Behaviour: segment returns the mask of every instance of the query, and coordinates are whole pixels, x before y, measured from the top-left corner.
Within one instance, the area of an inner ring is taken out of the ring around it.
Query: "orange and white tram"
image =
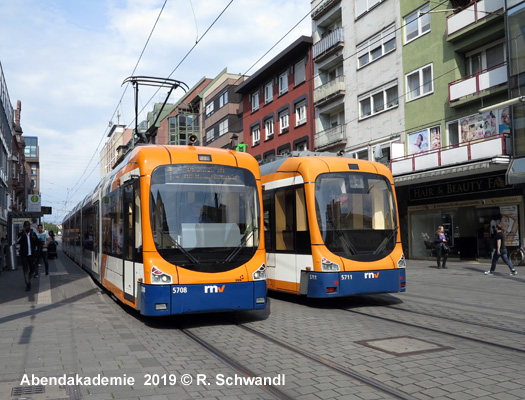
[[[245,153],[207,147],[147,145],[137,147],[129,153],[123,162],[102,181],[92,193],[67,216],[63,223],[63,251],[124,303],[138,310],[144,315],[159,316],[188,313],[239,310],[264,309],[267,303],[266,269],[262,227],[261,183],[258,164],[253,157]]]
[[[387,167],[379,163],[342,157],[317,155],[305,152],[309,156],[293,156],[280,159],[261,166],[263,189],[263,202],[268,274],[268,289],[320,298],[372,293],[404,292],[406,288],[405,259],[401,245],[397,207],[392,175]]]

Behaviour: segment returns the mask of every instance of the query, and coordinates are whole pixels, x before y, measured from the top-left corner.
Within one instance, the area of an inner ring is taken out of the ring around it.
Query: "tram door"
[[[134,186],[132,183],[124,186],[123,191],[123,260],[124,264],[123,273],[124,298],[129,301],[134,302],[136,294],[135,273],[135,244],[134,225],[135,221],[134,202]]]

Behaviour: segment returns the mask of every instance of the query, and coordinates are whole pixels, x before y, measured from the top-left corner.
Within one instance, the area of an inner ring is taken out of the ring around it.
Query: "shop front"
[[[523,234],[519,227],[524,227],[523,216],[523,190],[505,185],[505,175],[495,175],[471,179],[451,180],[446,182],[408,187],[403,194],[408,196],[407,213],[408,231],[406,235],[409,257],[417,259],[433,257],[432,244],[437,227],[442,225],[449,240],[451,250],[450,257],[465,260],[490,259],[492,251],[492,243],[493,227],[497,224],[501,225],[506,235],[506,243],[510,250],[519,246]]]

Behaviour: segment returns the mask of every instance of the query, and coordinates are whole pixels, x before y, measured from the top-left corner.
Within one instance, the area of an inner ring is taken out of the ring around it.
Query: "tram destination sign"
[[[439,184],[423,186],[418,186],[410,188],[410,200],[421,200],[434,198],[438,197],[457,196],[468,194],[500,190],[506,188],[505,179],[504,175],[497,176],[492,176],[475,179],[464,180],[460,181],[447,182]]]

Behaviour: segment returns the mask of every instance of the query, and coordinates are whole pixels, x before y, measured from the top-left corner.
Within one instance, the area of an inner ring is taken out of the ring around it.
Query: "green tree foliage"
[[[59,231],[59,227],[56,225],[51,223],[43,222],[44,230],[45,230],[49,232],[51,229],[55,234],[56,235]]]

